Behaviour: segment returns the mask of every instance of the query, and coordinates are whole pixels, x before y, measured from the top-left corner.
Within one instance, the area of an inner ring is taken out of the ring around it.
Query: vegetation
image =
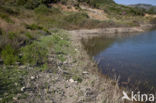
[[[8,67],[3,68],[5,67],[0,67],[0,98],[2,98],[0,102],[3,103],[12,103],[10,102],[19,92],[20,94],[20,90],[22,86],[23,81],[23,77],[26,73],[26,71],[24,70],[19,69],[15,67],[10,67],[6,66]]]
[[[23,57],[22,55],[22,60],[24,63],[28,63],[32,65],[37,65],[45,63],[47,59],[47,53],[48,53],[46,48],[39,44],[38,42],[34,42],[34,43],[23,48],[22,47],[22,51]]]
[[[8,65],[13,64],[18,60],[18,58],[15,53],[15,51],[10,45],[6,45],[8,46],[4,46],[6,47],[2,50],[1,55],[1,56],[3,60],[4,64]]]
[[[136,8],[127,7],[122,5],[115,4],[112,0],[76,0],[78,1],[73,3],[73,0],[0,0],[0,23],[1,21],[0,28],[0,100],[2,97],[2,103],[10,102],[16,94],[21,92],[20,89],[23,85],[22,81],[27,71],[24,69],[19,69],[20,65],[25,66],[27,65],[43,69],[48,68],[47,66],[48,56],[50,49],[53,49],[53,53],[55,53],[58,59],[63,62],[66,60],[66,53],[73,53],[73,50],[69,50],[70,45],[69,38],[66,33],[62,29],[66,29],[68,30],[85,28],[89,29],[96,28],[114,27],[123,26],[134,26],[139,25],[139,21],[144,20],[144,10]],[[86,11],[81,9],[79,6],[82,2],[95,8],[99,8],[107,14],[109,19],[100,21],[102,20],[91,19]],[[75,11],[62,11],[62,9],[53,5],[53,4],[59,2],[68,6],[68,3],[76,9]],[[72,78],[76,81],[82,82],[82,78],[77,75]],[[155,19],[152,19],[151,22],[155,22]]]

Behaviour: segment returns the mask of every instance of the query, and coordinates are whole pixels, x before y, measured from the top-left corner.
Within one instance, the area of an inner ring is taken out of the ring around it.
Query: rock
[[[17,101],[18,99],[15,97],[13,97],[13,100]]]
[[[94,92],[89,88],[87,88],[86,91],[86,96],[88,97],[94,94]]]
[[[33,69],[33,67],[29,67],[28,69]]]
[[[48,61],[53,61],[53,58],[48,58]]]
[[[67,72],[68,71],[63,71],[63,74],[67,75],[71,74]]]
[[[25,87],[22,87],[21,89],[22,93],[25,89]]]
[[[83,71],[83,74],[90,74],[86,71]]]
[[[20,65],[20,62],[16,62],[16,65]]]
[[[15,86],[17,86],[19,84],[15,82]]]
[[[25,65],[21,65],[20,67],[19,65],[19,68],[24,69],[27,67]]]
[[[78,52],[78,49],[75,49],[76,52]]]
[[[34,80],[36,78],[33,76],[31,76],[31,80]]]
[[[4,62],[3,61],[0,57],[0,62]]]
[[[70,79],[69,82],[72,82],[70,83],[76,82],[72,79]]]

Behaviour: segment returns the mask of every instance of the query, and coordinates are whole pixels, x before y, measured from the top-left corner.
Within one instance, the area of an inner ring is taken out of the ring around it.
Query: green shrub
[[[9,15],[8,15],[4,13],[0,12],[0,18],[4,19],[6,22],[11,23],[15,23],[10,19]]]
[[[51,13],[55,15],[56,14],[61,14],[61,12],[59,8],[51,7],[53,8],[50,8]]]
[[[71,78],[73,78],[73,80],[78,82],[79,83],[80,83],[84,80],[79,76],[75,75]]]
[[[28,0],[24,6],[28,9],[33,9],[39,6],[40,5],[40,1],[38,0]]]
[[[30,34],[32,33],[26,32],[25,35],[28,39],[33,40],[35,38]]]
[[[19,5],[23,5],[28,1],[26,0],[16,0],[16,4]]]
[[[30,45],[28,45],[22,48],[22,55],[23,53],[22,59],[23,63],[30,63],[31,65],[35,65],[45,63],[47,60],[47,55],[48,51],[46,47],[41,45],[39,44],[41,43],[35,42]]]
[[[38,14],[46,14],[46,15],[50,13],[50,9],[45,5],[41,4],[43,5],[38,6],[40,7],[35,8],[35,13]]]
[[[3,59],[4,64],[8,65],[13,64],[18,60],[18,57],[14,54],[17,52],[13,49],[14,48],[9,45],[5,46],[6,47],[2,50],[1,55],[2,61]]]
[[[19,14],[19,10],[18,12],[15,8],[13,8],[6,6],[0,6],[0,12],[3,13],[1,12],[6,13],[9,15],[18,15]]]
[[[81,24],[79,23],[83,22],[83,20],[85,20],[90,17],[85,13],[75,13],[70,15],[69,15],[64,18],[65,21],[71,24]]]
[[[16,38],[16,34],[13,32],[9,32],[8,34],[8,38],[12,40]]]
[[[0,30],[0,35],[4,34],[3,33],[1,27]]]
[[[35,30],[42,30],[44,28],[36,24],[32,24],[30,25],[25,25],[26,27],[26,29]]]
[[[18,69],[14,67],[13,68],[11,67],[7,67],[6,65],[6,68],[1,68],[0,66],[0,99],[1,97],[0,103],[13,103],[13,97],[15,97],[19,92],[20,94],[20,90],[22,86],[24,76],[26,73],[26,71],[22,69],[23,70],[19,69]]]

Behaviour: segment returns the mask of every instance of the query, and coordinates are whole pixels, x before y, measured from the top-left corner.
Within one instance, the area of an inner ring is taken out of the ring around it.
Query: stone
[[[24,69],[27,67],[25,65],[21,65],[20,67],[19,65],[19,68]]]
[[[15,97],[13,97],[13,100],[17,101],[18,99]]]
[[[22,93],[26,88],[24,87],[22,87],[21,89]]]
[[[33,76],[31,76],[31,80],[34,80],[36,78]]]
[[[83,74],[90,74],[86,71],[83,71]]]
[[[72,79],[70,79],[69,82],[72,82],[70,83],[76,82]]]

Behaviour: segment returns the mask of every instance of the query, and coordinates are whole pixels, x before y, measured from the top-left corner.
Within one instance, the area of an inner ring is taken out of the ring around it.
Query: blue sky
[[[136,4],[140,3],[149,4],[156,5],[156,0],[113,0],[117,3],[122,4],[127,4],[125,5],[130,4]]]

